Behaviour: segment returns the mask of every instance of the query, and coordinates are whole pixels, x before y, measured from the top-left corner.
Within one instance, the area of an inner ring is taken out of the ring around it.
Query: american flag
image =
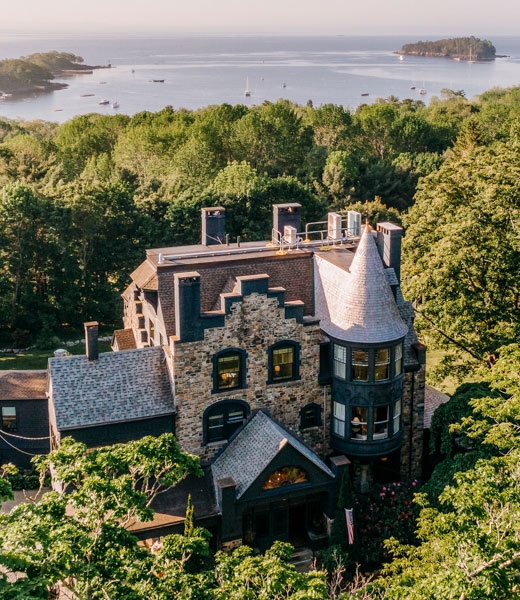
[[[354,526],[353,513],[353,509],[347,509],[345,508],[346,519],[348,535],[348,542],[351,546],[354,542]]]

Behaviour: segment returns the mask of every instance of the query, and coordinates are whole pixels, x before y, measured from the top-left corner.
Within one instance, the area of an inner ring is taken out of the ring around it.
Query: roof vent
[[[67,350],[63,349],[56,349],[54,352],[54,357],[60,358],[67,357],[69,354]]]

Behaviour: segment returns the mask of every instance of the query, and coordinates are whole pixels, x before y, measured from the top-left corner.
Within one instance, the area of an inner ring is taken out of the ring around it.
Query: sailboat
[[[251,93],[249,89],[248,77],[246,77],[246,86],[244,92],[244,96],[246,97],[250,97],[251,95]]]
[[[112,104],[112,108],[115,109],[119,108],[120,105],[119,104],[117,100],[117,98]]]
[[[419,94],[424,95],[427,93],[425,86],[425,82],[423,79],[423,86],[420,90],[419,88]]]
[[[472,54],[472,48],[470,48],[470,56],[468,62],[468,63],[473,64],[477,62],[475,61],[477,60],[473,59]]]

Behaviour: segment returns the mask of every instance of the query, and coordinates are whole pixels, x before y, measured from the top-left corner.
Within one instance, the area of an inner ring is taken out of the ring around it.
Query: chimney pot
[[[98,330],[99,324],[95,321],[92,322],[84,323],[85,334],[85,338],[86,356],[89,361],[98,360]]]

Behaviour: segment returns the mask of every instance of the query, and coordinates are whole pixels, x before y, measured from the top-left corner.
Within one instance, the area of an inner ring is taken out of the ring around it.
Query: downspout
[[[326,389],[327,385],[324,385],[323,388],[323,447],[324,455],[326,452]]]

